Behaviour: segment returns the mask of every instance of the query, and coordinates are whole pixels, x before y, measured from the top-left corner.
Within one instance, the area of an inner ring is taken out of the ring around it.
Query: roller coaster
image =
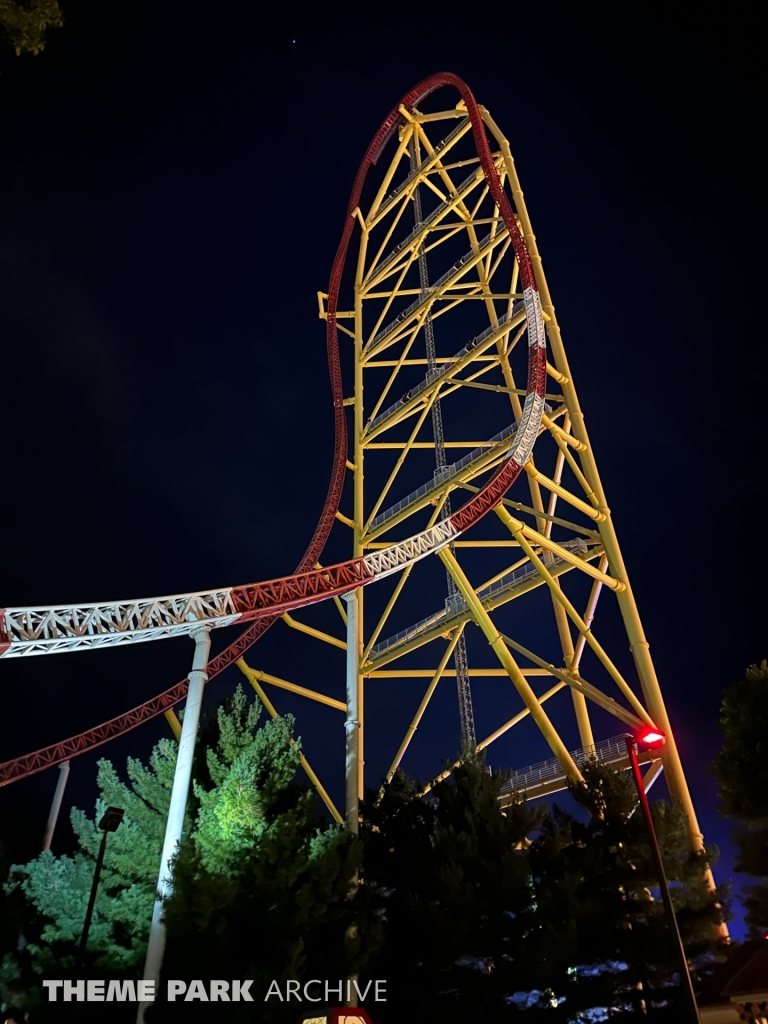
[[[246,629],[206,666],[208,680],[237,663],[273,715],[277,713],[264,688],[273,685],[347,712],[347,811],[363,793],[365,729],[365,687],[371,680],[425,679],[427,686],[386,775],[390,781],[418,731],[441,679],[456,678],[460,735],[466,747],[482,749],[530,718],[553,754],[550,760],[514,774],[514,787],[535,796],[581,778],[580,767],[591,753],[620,762],[620,747],[612,740],[595,741],[588,707],[593,704],[632,730],[651,725],[666,735],[665,751],[646,776],[649,786],[663,766],[670,791],[686,809],[692,847],[703,850],[703,842],[598,470],[509,144],[489,113],[459,77],[444,72],[424,80],[391,109],[367,149],[354,181],[327,291],[318,293],[318,314],[325,323],[336,445],[327,496],[317,527],[295,572],[279,579],[167,596],[48,607],[11,607],[0,611],[0,658],[24,658],[128,645],[243,624]],[[346,652],[347,701],[340,702],[246,663],[245,654],[277,622]],[[186,678],[137,708],[75,736],[0,765],[0,786],[70,760],[164,713],[174,722],[173,708],[188,695]],[[480,679],[510,681],[520,710],[478,741],[472,699]],[[627,679],[595,634],[595,617],[602,592],[615,596],[637,678]],[[345,640],[297,619],[293,612],[333,600],[346,630]],[[544,705],[562,691],[568,693],[581,747],[570,750]],[[517,607],[535,601],[535,615],[552,633],[560,653],[537,652],[538,640],[507,635],[526,628]],[[319,562],[333,528],[346,531],[352,555],[329,566]],[[414,595],[427,614],[396,629],[403,593]],[[342,364],[353,363],[352,394],[343,393]],[[305,762],[334,818],[344,819]],[[353,507],[347,516],[340,507],[350,479]],[[436,105],[449,91],[459,99],[452,107]],[[427,568],[433,554],[444,564],[437,575]],[[471,641],[469,626],[478,627],[485,645]]]

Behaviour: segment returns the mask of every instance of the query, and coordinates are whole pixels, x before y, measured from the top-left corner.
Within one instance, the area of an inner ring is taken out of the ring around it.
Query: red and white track
[[[285,612],[344,594],[402,569],[429,554],[439,551],[475,524],[498,503],[519,474],[531,452],[541,424],[546,378],[546,341],[541,308],[531,260],[508,199],[497,174],[479,108],[469,88],[455,75],[445,73],[431,76],[402,98],[379,128],[358,170],[348,207],[343,233],[333,264],[327,299],[327,351],[335,415],[335,453],[330,483],[323,511],[309,546],[294,574],[275,580],[241,586],[156,598],[50,607],[0,609],[0,657],[22,657],[122,645],[186,634],[204,625],[214,629],[236,623],[252,623],[237,640],[209,663],[208,678],[212,678],[241,656]],[[477,153],[490,193],[507,228],[519,266],[528,332],[528,374],[525,404],[506,458],[482,490],[448,519],[406,540],[370,554],[321,569],[315,567],[329,535],[340,500],[347,459],[347,447],[336,318],[340,284],[365,177],[401,121],[401,106],[411,109],[438,88],[448,85],[457,88],[466,107]],[[22,778],[100,745],[169,709],[185,697],[187,680],[120,717],[63,742],[0,765],[0,785]]]

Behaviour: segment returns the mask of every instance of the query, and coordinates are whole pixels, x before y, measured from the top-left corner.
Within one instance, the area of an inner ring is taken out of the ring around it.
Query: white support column
[[[57,821],[70,768],[70,763],[68,760],[63,762],[59,765],[60,772],[55,791],[47,824],[42,846],[42,851],[48,850],[51,844]]]
[[[344,595],[347,606],[346,692],[347,710],[345,723],[346,737],[345,762],[345,820],[347,828],[355,837],[359,832],[359,775],[360,731],[361,727],[359,702],[358,601],[358,591]],[[357,1007],[357,1001],[352,983],[357,981],[357,975],[352,975],[347,980],[347,997],[344,1001],[344,1007]],[[356,871],[349,882],[349,894],[352,898],[358,890],[359,879]],[[353,923],[346,929],[346,940],[354,942],[358,933],[357,923]]]
[[[172,894],[172,862],[181,840],[188,795],[204,686],[207,679],[207,668],[210,646],[210,633],[205,626],[190,634],[195,641],[195,650],[192,669],[189,674],[189,684],[169,810],[157,886],[157,897],[154,905],[143,977],[145,981],[154,981],[157,994],[166,941],[165,927],[162,920],[163,902]],[[152,1003],[143,1001],[138,1007],[137,1024],[143,1024],[146,1010]]]
[[[358,616],[357,591],[344,595],[347,605],[346,695],[347,709],[345,725],[346,734],[345,767],[346,796],[345,807],[345,818],[347,826],[353,834],[357,834],[359,814],[358,773],[360,726],[358,702]]]

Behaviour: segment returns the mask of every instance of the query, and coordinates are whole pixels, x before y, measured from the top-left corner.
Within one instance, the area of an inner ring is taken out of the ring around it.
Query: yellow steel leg
[[[454,632],[448,645],[432,678],[425,694],[391,765],[386,777],[386,783],[390,782],[413,736],[416,731],[428,704],[443,674],[447,664],[458,642],[462,627]]]
[[[447,548],[440,551],[440,556],[454,579],[460,592],[471,610],[474,618],[486,636],[492,648],[515,685],[531,715],[570,779],[578,782],[582,777],[580,772],[529,684],[522,673],[492,621],[488,613],[479,600],[452,552]]]
[[[304,770],[321,798],[336,822],[343,825],[344,821],[330,797],[304,755],[300,751],[299,760]],[[279,716],[277,712],[258,681],[253,674],[244,673],[273,720]],[[296,747],[296,742],[291,738],[291,744]]]
[[[170,709],[163,714],[172,731],[177,742],[181,739],[181,723],[173,709]]]
[[[547,318],[547,334],[572,423],[573,434],[584,447],[580,454],[582,467],[604,517],[598,526],[612,575],[625,582],[625,589],[616,595],[644,695],[654,720],[665,733],[666,741],[662,758],[668,786],[673,797],[680,801],[686,813],[691,844],[694,850],[703,851],[704,844],[657,677],[613,524],[570,370],[556,314],[509,144],[490,117],[484,113],[486,122],[499,143],[527,248],[532,261],[543,310]],[[707,879],[715,886],[710,871]]]

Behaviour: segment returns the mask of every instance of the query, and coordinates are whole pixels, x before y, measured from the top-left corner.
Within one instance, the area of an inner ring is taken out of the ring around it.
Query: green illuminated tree
[[[720,721],[725,743],[715,762],[721,797],[720,811],[723,815],[740,821],[741,825],[734,830],[732,837],[739,851],[735,869],[760,880],[750,888],[745,903],[748,912],[745,919],[747,923],[760,930],[768,929],[768,662],[764,661],[759,665],[752,665],[746,671],[744,679],[726,689],[721,707]]]
[[[299,744],[293,742],[291,717],[259,722],[261,704],[249,703],[241,687],[201,726],[182,846],[174,874],[176,894],[168,905],[168,963],[173,977],[219,977],[254,978],[299,978],[308,963],[318,977],[336,977],[361,951],[365,929],[352,943],[344,941],[353,908],[347,892],[358,861],[358,847],[336,826],[329,828],[315,815],[315,792],[292,783],[299,763]],[[136,977],[144,960],[178,745],[169,738],[156,745],[147,767],[133,758],[128,761],[128,784],[121,781],[110,761],[99,761],[98,780],[100,795],[93,819],[75,808],[70,818],[81,849],[72,857],[45,852],[26,865],[12,866],[7,887],[25,900],[24,948],[7,950],[0,971],[0,1000],[12,993],[27,992],[26,1006],[33,1005],[41,977]],[[89,941],[86,971],[76,970],[76,951],[83,925],[100,837],[96,823],[108,804],[125,809],[124,823],[109,839]],[[254,954],[254,927],[265,942],[268,953]]]
[[[62,13],[56,0],[23,0],[19,4],[13,0],[0,0],[0,27],[8,40],[14,48],[17,55],[26,54],[37,55],[45,48],[45,33],[48,28],[59,28],[63,26]]]
[[[207,778],[202,773],[194,785],[198,808],[195,826],[180,852],[174,871],[174,892],[165,909],[168,940],[163,976],[176,979],[213,978],[253,979],[253,992],[264,994],[273,980],[316,978],[344,978],[361,962],[363,949],[375,942],[375,928],[366,927],[365,898],[349,900],[350,881],[359,863],[359,847],[349,833],[336,826],[326,827],[315,815],[315,793],[292,783],[299,761],[299,746],[292,743],[292,718],[275,719],[256,729],[261,705],[249,705],[239,688],[229,705],[218,711],[218,735],[207,751]],[[186,1003],[155,1006],[153,1021],[208,1018],[208,1009]],[[270,1004],[259,1009],[263,1021],[294,1019],[296,1008]],[[227,1020],[252,1019],[252,1008],[245,1004],[227,1008]],[[358,935],[351,943],[344,938],[351,923],[358,923]]]

